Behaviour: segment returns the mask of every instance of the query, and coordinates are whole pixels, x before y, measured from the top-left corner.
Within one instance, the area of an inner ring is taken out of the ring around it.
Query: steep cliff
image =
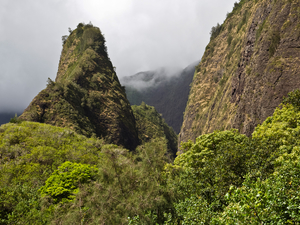
[[[183,113],[185,109],[191,84],[195,70],[195,66],[199,63],[197,62],[188,66],[184,69],[170,76],[166,74],[164,70],[141,72],[137,74],[123,78],[120,82],[125,86],[128,99],[132,105],[139,105],[143,102],[149,105],[154,106],[159,113],[161,113],[167,124],[172,127],[178,135],[183,119]]]
[[[250,136],[256,125],[262,123],[267,117],[271,115],[287,93],[300,87],[300,2],[296,0],[242,0],[235,5],[232,12],[228,14],[223,24],[212,28],[210,43],[207,46],[203,57],[196,70],[191,89],[182,127],[179,136],[179,141],[195,140],[197,136],[217,129],[222,130],[236,127],[241,132]]]
[[[138,145],[138,135],[132,110],[126,97],[125,90],[121,86],[112,64],[108,57],[105,44],[105,40],[99,28],[95,27],[90,24],[85,25],[80,23],[75,30],[71,32],[69,36],[64,38],[63,49],[61,55],[57,76],[55,82],[49,79],[47,87],[38,94],[23,113],[20,118],[24,120],[45,123],[61,127],[67,127],[73,129],[78,133],[88,136],[96,135],[98,137],[104,138],[107,142],[117,144],[133,150]]]

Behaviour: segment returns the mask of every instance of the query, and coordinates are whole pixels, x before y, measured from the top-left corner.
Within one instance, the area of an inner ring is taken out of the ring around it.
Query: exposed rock
[[[218,129],[222,130],[236,128],[250,137],[256,125],[262,123],[267,117],[271,115],[287,93],[300,87],[300,25],[300,2],[295,0],[291,1],[280,0],[274,1],[267,0],[259,1],[241,1],[228,16],[223,25],[219,35],[209,43],[194,78],[191,89],[182,127],[179,136],[179,141],[195,140],[197,136]],[[220,70],[224,71],[221,79],[213,79]]]

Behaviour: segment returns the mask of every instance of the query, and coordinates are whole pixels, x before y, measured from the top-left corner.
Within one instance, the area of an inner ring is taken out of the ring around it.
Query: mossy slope
[[[80,134],[88,136],[96,135],[97,137],[104,138],[107,142],[121,145],[129,149],[134,149],[138,143],[138,137],[133,114],[124,90],[121,86],[112,64],[108,57],[105,44],[105,40],[99,28],[95,27],[90,24],[87,25],[79,24],[75,30],[71,32],[69,36],[64,42],[57,75],[55,82],[49,79],[47,87],[38,94],[23,113],[20,118],[25,120],[45,123],[61,127],[68,127]]]
[[[267,117],[271,115],[287,93],[299,87],[300,83],[299,69],[300,61],[299,57],[300,35],[299,21],[300,17],[300,2],[295,0],[280,0],[274,1],[264,0],[260,1],[254,0],[243,0],[235,4],[233,11],[229,13],[223,24],[212,29],[212,36],[194,76],[187,106],[185,111],[183,124],[179,136],[179,141],[195,140],[197,136],[217,130],[223,130],[235,128],[241,132],[250,136],[256,125],[262,123]]]
[[[143,102],[140,106],[134,105],[132,107],[133,111],[136,121],[138,132],[139,138],[141,143],[145,143],[157,138],[163,138],[167,140],[167,144],[169,152],[175,157],[177,152],[177,136],[173,129],[169,127],[161,116],[152,105],[151,107]]]

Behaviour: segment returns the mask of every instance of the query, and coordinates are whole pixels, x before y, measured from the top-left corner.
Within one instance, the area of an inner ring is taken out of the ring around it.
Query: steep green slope
[[[146,105],[143,101],[140,106],[134,105],[132,107],[137,126],[139,138],[142,144],[150,141],[156,138],[163,138],[167,140],[168,149],[172,154],[175,158],[177,151],[177,136],[172,128],[168,126],[164,120],[161,116],[156,110],[153,106]]]
[[[184,120],[179,137],[179,141],[194,140],[198,136],[218,129],[222,130],[234,128],[249,136],[253,131],[256,125],[262,123],[267,117],[271,115],[287,93],[299,87],[300,83],[299,69],[300,63],[299,55],[300,37],[299,15],[300,5],[299,1],[293,0],[279,0],[275,1],[263,0],[243,0],[235,4],[233,11],[229,13],[223,24],[213,27],[210,41],[194,76],[188,102],[184,116]]]
[[[167,76],[161,71],[154,71],[142,72],[135,75],[123,78],[120,82],[126,87],[126,92],[129,102],[133,105],[138,105],[144,102],[149,105],[154,106],[159,113],[161,113],[167,124],[172,127],[177,134],[179,134],[183,119],[183,113],[185,109],[190,89],[190,85],[192,81],[194,75],[196,63],[193,63],[181,71],[177,74],[173,76]]]
[[[125,91],[121,86],[117,76],[107,54],[104,37],[101,33],[100,29],[90,24],[87,25],[79,24],[75,30],[71,32],[69,36],[64,42],[57,75],[55,82],[49,79],[47,87],[38,94],[23,113],[20,118],[24,120],[46,123],[61,127],[67,127],[72,129],[78,133],[88,136],[95,135],[104,139],[110,143],[121,145],[129,149],[133,149],[138,145],[138,140],[134,117],[129,103],[126,97]]]

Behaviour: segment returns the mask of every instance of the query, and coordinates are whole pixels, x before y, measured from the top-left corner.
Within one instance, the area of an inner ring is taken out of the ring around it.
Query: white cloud
[[[226,1],[222,0],[146,0],[142,1],[138,0],[46,0],[41,1],[31,0],[1,0],[0,7],[0,111],[13,110],[23,110],[37,93],[46,86],[47,78],[55,79],[61,50],[61,36],[68,33],[68,27],[75,28],[79,22],[90,22],[99,27],[106,37],[109,55],[120,76],[130,75],[145,70],[151,70],[166,66],[184,67],[201,58],[205,47],[209,40],[209,31],[217,22],[222,23],[227,13],[231,11],[235,0]]]

